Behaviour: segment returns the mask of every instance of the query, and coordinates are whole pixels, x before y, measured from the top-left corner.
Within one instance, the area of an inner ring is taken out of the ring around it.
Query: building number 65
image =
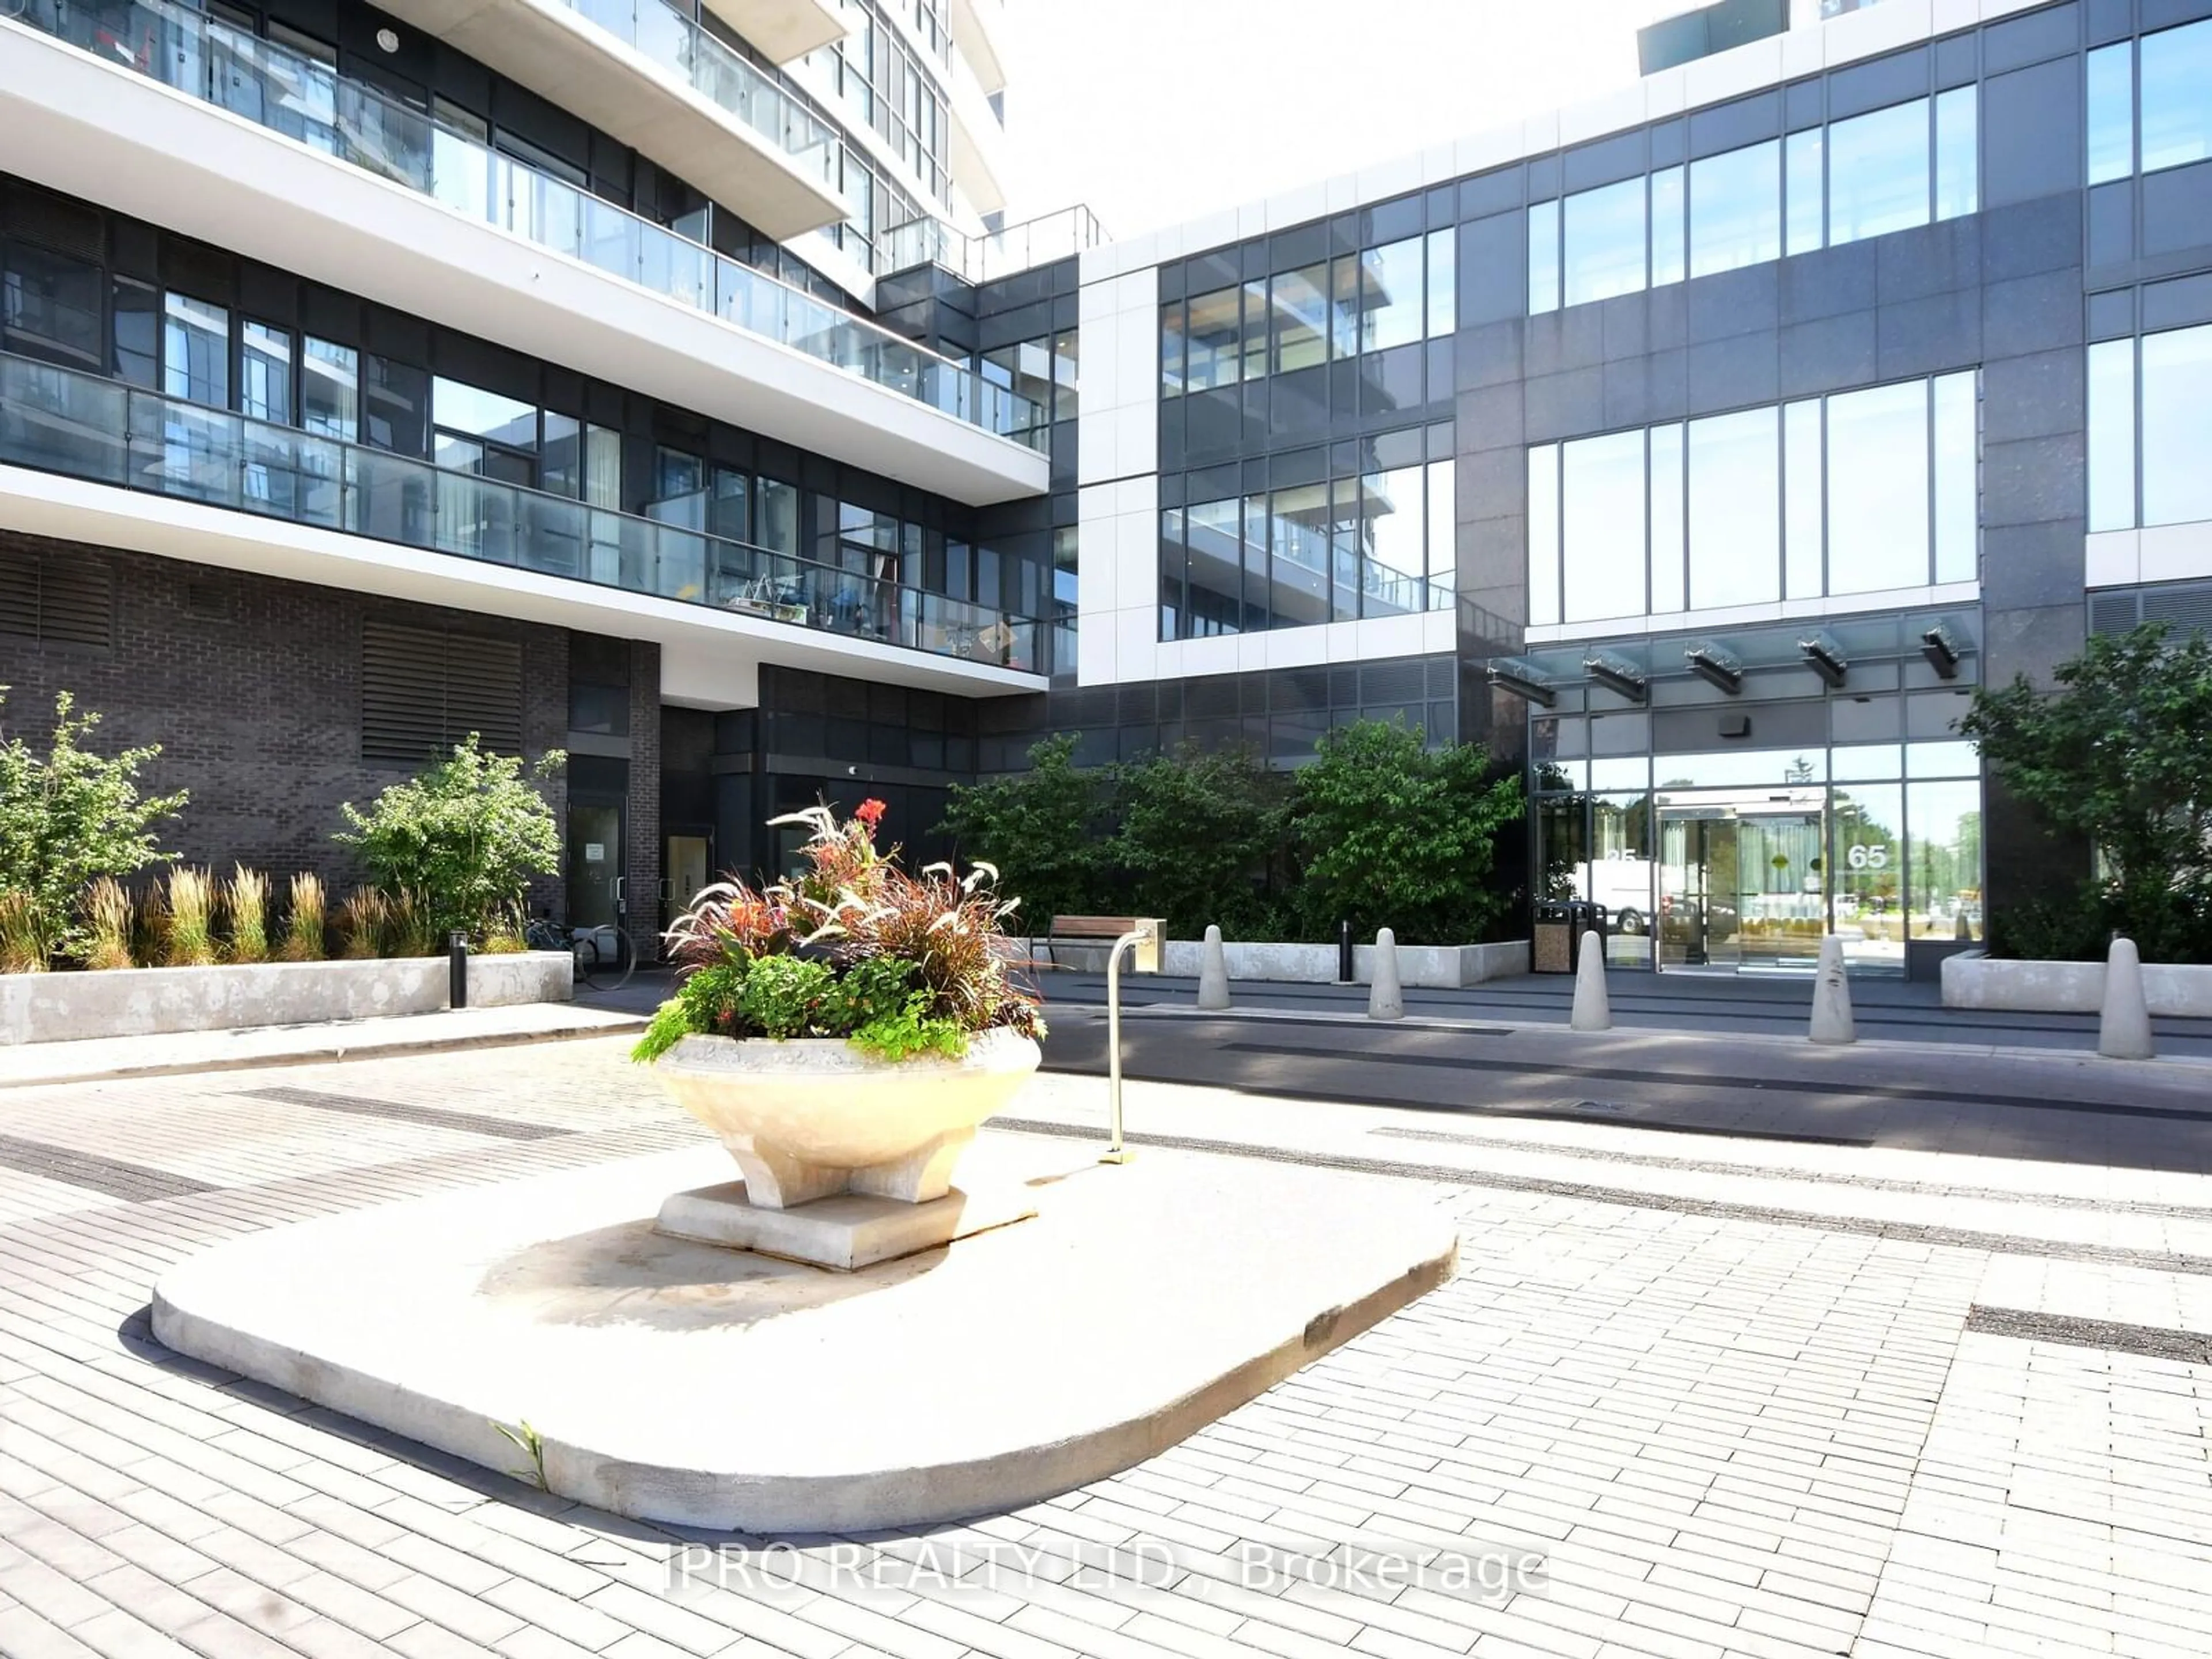
[[[1876,845],[1854,845],[1847,851],[1847,862],[1850,867],[1856,870],[1878,870],[1886,867],[1888,857],[1887,848]]]

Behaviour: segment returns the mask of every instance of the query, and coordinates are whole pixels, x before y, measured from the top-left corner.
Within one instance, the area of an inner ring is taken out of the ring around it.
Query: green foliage
[[[21,951],[44,968],[57,954],[73,953],[84,943],[80,899],[90,882],[103,875],[122,876],[173,857],[159,850],[154,826],[183,809],[185,793],[146,796],[139,793],[138,771],[161,752],[155,744],[101,757],[82,746],[100,721],[97,714],[77,715],[70,693],[56,698],[54,730],[46,754],[38,754],[18,736],[0,743],[0,894],[21,895],[9,933]]]
[[[473,732],[452,754],[410,781],[386,788],[367,812],[347,802],[341,810],[350,828],[334,838],[356,851],[380,885],[392,894],[415,894],[423,908],[422,930],[434,940],[457,928],[479,940],[523,898],[531,875],[554,872],[560,866],[561,839],[556,817],[534,784],[556,775],[566,761],[559,750],[548,752],[526,773],[519,757],[486,753]]]
[[[1001,886],[1020,897],[1018,927],[1042,933],[1054,915],[1088,914],[1107,908],[1109,885],[1102,834],[1109,803],[1109,774],[1074,767],[1075,737],[1062,734],[1042,740],[1029,751],[1030,769],[972,787],[953,786],[941,830],[954,836],[970,855],[988,859],[997,867]]]
[[[1443,944],[1479,940],[1505,909],[1510,897],[1491,880],[1498,833],[1522,818],[1522,794],[1517,776],[1492,780],[1487,754],[1470,745],[1427,750],[1418,729],[1366,721],[1333,731],[1322,740],[1316,761],[1297,775],[1291,810],[1292,833],[1304,873],[1296,895],[1307,934],[1331,938],[1340,920],[1349,920],[1356,936],[1390,926],[1401,944]]]
[[[1113,779],[1119,826],[1106,845],[1107,856],[1127,873],[1133,913],[1164,918],[1173,938],[1195,938],[1212,923],[1233,938],[1263,937],[1279,926],[1273,896],[1285,833],[1289,781],[1247,747],[1205,751],[1188,743],[1173,753],[1120,769]]]
[[[1998,945],[2016,951],[2094,945],[2093,957],[2114,928],[2134,938],[2148,960],[2212,963],[2212,644],[2202,632],[2172,641],[2162,624],[2148,623],[2122,637],[2093,637],[2081,655],[2055,671],[2058,691],[2046,696],[2021,678],[2001,690],[1981,689],[1958,728],[1976,742],[2003,786],[2054,830],[2094,846],[2106,872],[2065,905],[2051,902],[1995,920]]]
[[[788,955],[762,957],[747,964],[736,1006],[739,1020],[752,1033],[777,1040],[812,1035],[819,1024],[816,1014],[831,985],[833,972],[827,962]]]
[[[957,1059],[966,1051],[967,1034],[955,1019],[931,1016],[932,994],[918,982],[915,965],[897,957],[880,957],[855,962],[830,988],[817,1018],[828,1032],[849,1032],[853,1044],[886,1060],[899,1061],[926,1053]]]
[[[681,980],[674,995],[662,1003],[632,1051],[632,1060],[641,1063],[653,1061],[676,1046],[684,1036],[693,1034],[730,1034],[744,977],[744,965],[735,961],[702,967]]]

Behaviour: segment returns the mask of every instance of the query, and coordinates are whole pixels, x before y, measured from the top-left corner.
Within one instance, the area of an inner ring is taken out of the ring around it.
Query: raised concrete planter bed
[[[448,964],[439,957],[429,957],[19,975],[0,977],[0,1043],[15,1044],[296,1024],[438,1012],[448,1006]],[[469,1001],[473,1007],[494,1007],[572,1000],[574,963],[567,951],[472,957],[469,964]]]
[[[1401,985],[1408,988],[1455,988],[1530,971],[1529,942],[1516,940],[1488,944],[1437,946],[1399,945],[1397,955]],[[1233,942],[1224,945],[1230,981],[1331,983],[1337,981],[1339,961],[1336,945],[1272,942]],[[1030,940],[1028,955],[1041,964],[1090,971],[1103,971],[1108,946]],[[1194,941],[1169,941],[1164,945],[1161,970],[1167,975],[1194,977],[1199,975],[1200,945]],[[1369,945],[1354,947],[1357,982],[1371,983],[1374,948]]]
[[[1984,1011],[2098,1013],[2101,1008],[2106,968],[2103,963],[1996,960],[1976,951],[1945,958],[1941,967],[1942,1001],[1945,1007]],[[2212,1018],[2212,966],[2146,964],[2142,970],[2147,1003],[2153,1016]]]

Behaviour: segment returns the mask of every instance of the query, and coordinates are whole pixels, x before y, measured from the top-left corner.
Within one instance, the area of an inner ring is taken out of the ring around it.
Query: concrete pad
[[[1388,1179],[1194,1154],[1147,1152],[1129,1166],[1099,1165],[1094,1147],[986,1131],[961,1170],[969,1185],[1025,1185],[1038,1218],[845,1274],[661,1236],[653,1222],[665,1198],[728,1176],[720,1149],[688,1150],[295,1224],[229,1243],[171,1269],[155,1286],[153,1328],[173,1348],[494,1468],[538,1477],[495,1425],[529,1424],[543,1448],[543,1480],[554,1492],[634,1517],[751,1533],[831,1532],[943,1522],[1024,1505],[1131,1466],[1176,1442],[1445,1280],[1455,1260],[1455,1232],[1446,1212]]]
[[[789,1208],[768,1208],[750,1203],[743,1180],[673,1194],[660,1206],[655,1231],[672,1237],[758,1253],[846,1273],[945,1245],[980,1232],[1036,1216],[1034,1193],[1026,1184],[991,1186],[975,1193],[955,1187],[942,1198],[919,1204],[863,1194],[838,1194]]]

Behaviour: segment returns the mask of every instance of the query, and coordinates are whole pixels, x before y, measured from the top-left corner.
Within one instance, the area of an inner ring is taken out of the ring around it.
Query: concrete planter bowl
[[[958,1060],[926,1055],[893,1063],[866,1054],[842,1039],[746,1040],[688,1035],[654,1064],[673,1100],[715,1133],[743,1171],[747,1203],[779,1211],[848,1192],[923,1205],[946,1196],[954,1166],[982,1122],[1006,1107],[1041,1063],[1037,1043],[1007,1029],[977,1034]]]

